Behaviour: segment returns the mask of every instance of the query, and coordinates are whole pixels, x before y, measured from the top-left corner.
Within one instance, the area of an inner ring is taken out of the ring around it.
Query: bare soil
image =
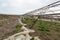
[[[7,15],[0,15],[0,40],[3,40],[4,38],[8,38],[7,37],[16,33],[16,27],[15,27],[18,23],[19,25],[18,18],[20,16],[11,15],[13,16]]]

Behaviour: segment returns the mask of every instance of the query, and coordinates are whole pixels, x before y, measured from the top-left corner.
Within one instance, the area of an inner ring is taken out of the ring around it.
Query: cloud
[[[33,9],[35,9],[39,7],[39,4],[41,0],[40,1],[38,0],[8,0],[8,4],[10,8],[11,7],[13,9],[17,10],[17,12],[23,12],[22,13],[30,11]],[[38,5],[37,6],[37,4],[38,4]],[[21,10],[22,10],[23,11],[21,11]]]
[[[13,7],[18,7],[22,5],[23,5],[24,1],[25,0],[8,0],[8,4]]]
[[[7,6],[7,3],[3,3],[0,5],[2,8]]]
[[[13,7],[17,7],[27,4],[31,4],[29,5],[35,4],[40,2],[37,0],[8,0],[9,5]]]
[[[12,13],[10,14],[14,13],[16,14],[19,13],[17,14],[21,13],[21,14],[31,11],[35,9],[40,8],[48,4],[53,2],[54,1],[56,0],[0,0],[0,5],[1,3],[0,7],[0,12]],[[1,1],[2,1],[3,2],[1,2]],[[1,8],[1,7],[2,7],[3,8]],[[2,12],[1,10],[2,9]]]

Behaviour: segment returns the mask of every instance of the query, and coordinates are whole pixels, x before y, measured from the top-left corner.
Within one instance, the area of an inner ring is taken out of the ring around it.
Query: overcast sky
[[[57,1],[59,0],[0,0],[0,13],[5,14],[11,14],[20,15],[33,10],[36,9],[40,8],[47,5]]]

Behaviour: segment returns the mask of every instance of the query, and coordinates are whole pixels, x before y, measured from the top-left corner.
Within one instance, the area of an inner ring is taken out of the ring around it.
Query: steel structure
[[[50,8],[56,7],[56,6],[60,6],[60,1],[58,1],[38,9],[32,11],[25,14],[23,15],[28,17],[34,17],[35,19],[34,23],[30,26],[30,28],[34,27],[35,23],[37,22],[38,19],[42,20],[41,19],[46,19],[46,20],[50,20],[51,22],[56,20],[56,21],[59,20],[60,21],[60,16],[57,16],[60,15],[60,13],[53,13],[57,11],[60,11],[60,10],[49,10]],[[50,14],[50,13],[49,14],[45,14],[49,12],[52,12],[53,14]],[[35,15],[35,14],[38,14],[38,15]],[[38,17],[36,18],[36,17]],[[49,10],[49,11],[48,10]],[[57,17],[57,18],[56,18]]]
[[[32,11],[25,14],[25,15],[34,15],[34,14],[38,14],[38,15],[45,15],[46,12],[53,12],[53,11],[58,11],[58,10],[50,10],[50,11],[48,11],[50,8],[55,7],[60,5],[60,1],[58,1],[43,7]],[[60,10],[59,11],[60,11]]]

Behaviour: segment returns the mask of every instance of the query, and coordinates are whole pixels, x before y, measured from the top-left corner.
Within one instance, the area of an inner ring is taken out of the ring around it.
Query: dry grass
[[[4,38],[8,38],[7,37],[16,33],[16,27],[15,26],[20,23],[18,22],[17,18],[18,20],[18,16],[10,16],[4,15],[0,15],[0,40],[3,40]]]

